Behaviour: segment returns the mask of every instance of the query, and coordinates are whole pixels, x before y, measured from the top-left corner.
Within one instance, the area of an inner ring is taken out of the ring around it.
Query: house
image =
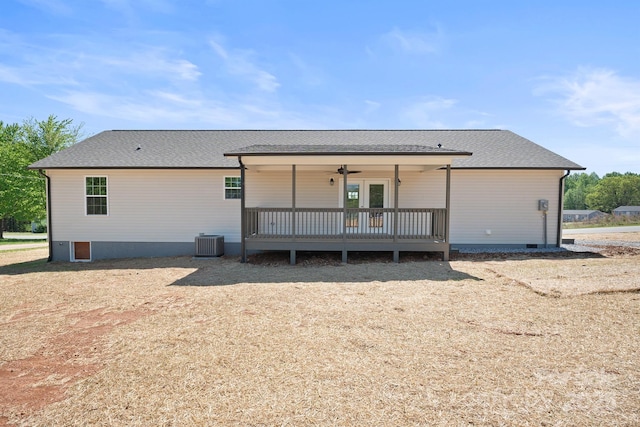
[[[598,219],[606,215],[606,214],[598,210],[569,210],[565,209],[563,212],[563,222],[584,222]]]
[[[616,216],[625,216],[629,217],[636,216],[640,216],[640,206],[621,206],[612,210],[612,214]]]
[[[253,251],[288,250],[293,264],[298,250],[340,251],[346,263],[349,251],[389,251],[397,262],[401,251],[441,252],[446,261],[452,248],[467,246],[543,247],[560,245],[564,178],[572,171],[584,168],[512,132],[504,130],[116,130],[103,132],[29,166],[46,176],[51,260],[80,261],[127,257],[193,255],[199,234],[223,236],[225,254],[240,254],[243,260]]]

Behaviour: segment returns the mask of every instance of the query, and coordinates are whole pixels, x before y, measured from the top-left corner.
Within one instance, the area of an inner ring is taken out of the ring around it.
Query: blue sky
[[[640,2],[582,0],[492,1],[238,0],[3,0],[0,16],[0,120],[9,124],[29,118],[43,119],[51,114],[83,124],[86,137],[106,129],[430,129],[502,128],[515,132],[566,157],[601,175],[610,171],[640,172]]]

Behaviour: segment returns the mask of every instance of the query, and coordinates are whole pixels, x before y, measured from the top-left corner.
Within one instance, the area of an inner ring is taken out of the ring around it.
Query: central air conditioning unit
[[[195,238],[195,257],[218,257],[224,255],[224,236],[220,235],[207,235],[201,234]]]

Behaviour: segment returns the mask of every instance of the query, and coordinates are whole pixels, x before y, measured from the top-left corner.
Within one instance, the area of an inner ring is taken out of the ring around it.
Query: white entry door
[[[389,179],[353,179],[349,178],[347,181],[347,208],[380,209],[388,207],[388,198]],[[384,213],[373,210],[365,212],[347,214],[347,225],[349,233],[359,233],[380,232],[387,228]],[[344,184],[341,178],[340,183],[339,206],[343,208],[343,192]]]

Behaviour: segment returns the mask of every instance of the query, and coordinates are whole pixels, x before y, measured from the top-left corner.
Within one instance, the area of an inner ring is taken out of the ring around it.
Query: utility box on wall
[[[548,211],[549,209],[549,201],[545,199],[539,199],[538,202],[538,210],[541,211]]]

